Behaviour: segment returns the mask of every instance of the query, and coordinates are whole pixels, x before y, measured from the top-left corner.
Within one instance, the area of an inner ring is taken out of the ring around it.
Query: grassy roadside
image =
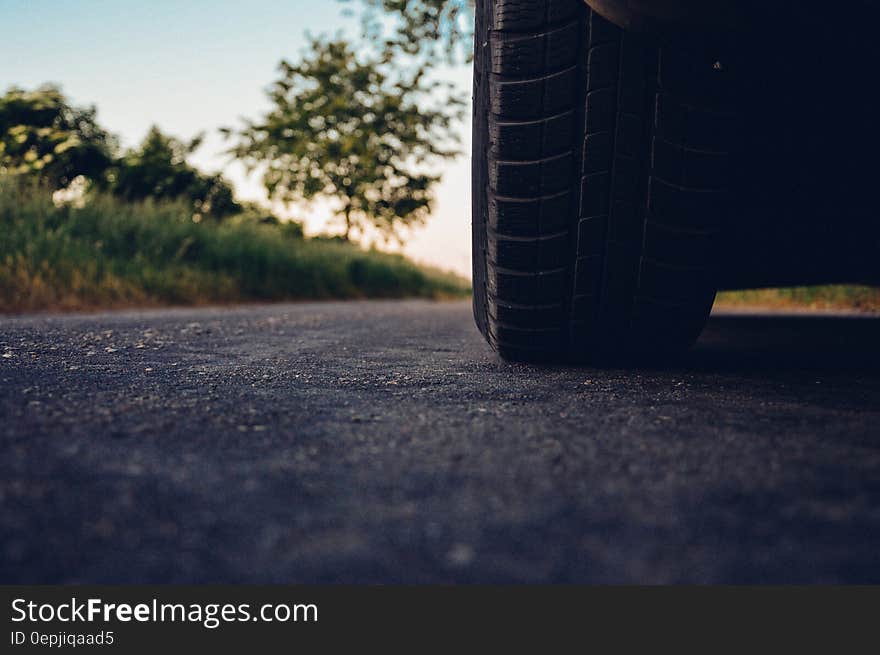
[[[829,285],[825,286],[798,287],[720,292],[714,305],[721,308],[746,306],[785,309],[810,309],[821,310],[840,309],[870,312],[880,312],[880,288],[854,285]]]
[[[190,211],[182,204],[127,204],[108,198],[96,198],[82,207],[56,206],[47,194],[0,182],[0,312],[124,307],[175,304],[194,304],[301,299],[332,299],[421,297],[428,298],[464,297],[470,290],[467,281],[455,275],[416,265],[402,256],[363,250],[350,244],[320,239],[305,239],[283,225],[263,224],[252,221],[193,222]]]

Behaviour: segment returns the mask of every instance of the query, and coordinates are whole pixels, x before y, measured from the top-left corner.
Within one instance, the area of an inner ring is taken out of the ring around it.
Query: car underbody
[[[685,43],[697,55],[708,53],[731,71],[730,113],[736,114],[738,133],[733,141],[739,148],[732,159],[730,213],[718,244],[718,289],[729,289],[833,283],[880,284],[880,224],[874,192],[880,140],[880,127],[874,110],[877,92],[871,83],[880,54],[874,34],[880,6],[876,0],[852,0],[831,4],[814,0],[584,0],[591,9],[625,30],[644,33],[664,42]]]

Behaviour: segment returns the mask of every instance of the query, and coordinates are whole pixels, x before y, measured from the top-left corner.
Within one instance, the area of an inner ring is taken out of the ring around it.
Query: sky
[[[96,105],[100,123],[120,137],[123,147],[138,144],[152,124],[179,138],[188,139],[203,131],[208,138],[190,162],[209,172],[222,170],[235,186],[238,197],[251,201],[266,198],[259,181],[221,153],[225,146],[216,128],[236,125],[241,117],[256,118],[269,107],[264,92],[275,76],[280,59],[297,60],[306,42],[306,33],[358,35],[358,19],[344,15],[346,5],[330,0],[0,0],[0,92],[13,85],[30,89],[47,82],[58,83],[75,105]],[[436,190],[437,202],[426,226],[415,232],[403,249],[411,258],[470,276],[469,173],[467,156],[443,164],[443,181]],[[328,212],[318,204],[309,210],[294,207],[290,215],[304,222],[310,234],[324,230]],[[466,65],[442,70],[444,76],[455,81],[468,96],[471,72]],[[469,129],[461,125],[463,153],[469,152]]]

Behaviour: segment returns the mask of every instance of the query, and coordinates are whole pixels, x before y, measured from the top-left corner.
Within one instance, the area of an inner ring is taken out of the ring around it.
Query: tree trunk
[[[344,212],[345,220],[345,232],[343,237],[346,242],[350,241],[350,235],[352,226],[351,221],[351,210],[350,206],[345,208]]]

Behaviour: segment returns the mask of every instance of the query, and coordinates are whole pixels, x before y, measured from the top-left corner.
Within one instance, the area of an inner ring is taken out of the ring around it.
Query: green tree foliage
[[[199,145],[200,137],[187,144],[165,135],[154,126],[141,145],[119,157],[115,156],[118,149],[117,139],[97,123],[95,107],[81,108],[72,106],[58,87],[47,84],[32,91],[12,87],[0,99],[0,173],[36,178],[43,185],[52,190],[67,188],[77,177],[84,177],[91,185],[129,201],[185,199],[192,203],[195,216],[221,218],[240,211],[230,186],[220,175],[205,175],[187,163],[186,159]]]
[[[473,32],[473,20],[474,0],[361,0],[366,9],[362,17],[366,35],[371,41],[382,43],[387,52],[399,51],[414,56],[423,54],[425,63],[434,63],[445,60],[452,62],[462,59],[468,60],[472,57],[471,43]]]
[[[128,152],[118,160],[104,182],[107,191],[120,198],[130,202],[136,202],[148,199],[163,200],[176,200],[181,199],[191,201],[196,217],[222,218],[239,212],[241,208],[235,200],[232,189],[221,175],[205,175],[189,164],[186,158],[200,146],[201,136],[186,143],[162,133],[157,127],[153,126],[140,146]]]
[[[96,123],[95,107],[81,108],[71,106],[57,86],[45,85],[31,92],[13,86],[0,99],[0,173],[39,177],[42,183],[54,190],[65,188],[78,176],[93,179],[100,177],[111,164],[116,145],[115,139]]]
[[[378,229],[387,239],[402,240],[403,228],[423,221],[432,206],[433,188],[440,177],[429,172],[430,165],[443,158],[453,156],[454,122],[461,117],[462,103],[449,96],[449,85],[429,81],[422,67],[403,74],[377,54],[358,57],[350,45],[342,40],[313,39],[303,60],[298,64],[281,61],[281,75],[268,92],[272,109],[258,122],[246,122],[242,130],[224,130],[236,142],[229,152],[243,161],[251,170],[260,169],[270,198],[287,202],[323,197],[335,202],[347,239]]]

